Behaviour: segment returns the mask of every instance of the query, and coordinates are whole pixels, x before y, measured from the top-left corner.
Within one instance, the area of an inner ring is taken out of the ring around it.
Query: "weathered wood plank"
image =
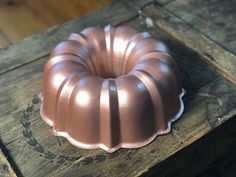
[[[7,159],[4,155],[2,151],[1,150],[0,148],[0,177],[16,177],[16,175],[10,164]]]
[[[170,39],[159,32],[154,28],[150,29],[146,28],[134,20],[133,22],[129,22],[129,24],[134,26],[140,30],[147,30],[157,37],[169,44],[173,55],[178,63],[182,73],[182,78],[184,81],[185,87],[189,93],[185,99],[186,108],[184,116],[179,121],[174,124],[172,133],[165,136],[159,137],[151,144],[144,148],[139,149],[134,156],[131,149],[130,153],[132,155],[132,159],[126,159],[121,161],[117,158],[115,162],[102,163],[103,167],[106,166],[106,172],[101,171],[101,165],[94,160],[97,153],[95,155],[87,157],[91,160],[89,164],[91,165],[83,166],[80,161],[74,164],[70,167],[63,170],[58,174],[57,172],[54,176],[77,176],[79,171],[82,177],[84,175],[119,176],[139,176],[151,167],[165,159],[174,153],[198,139],[205,134],[222,123],[229,118],[236,114],[235,105],[236,107],[236,100],[231,100],[232,96],[227,97],[226,94],[235,92],[236,90],[235,86],[222,78],[217,78],[217,75],[209,71],[210,69],[202,63],[198,61],[198,58],[190,52],[186,52],[186,50],[174,42],[168,40]],[[208,80],[207,76],[212,80]],[[92,165],[94,169],[90,169]],[[122,156],[121,159],[125,159]]]
[[[0,49],[0,74],[4,73],[15,68],[38,59],[38,58],[46,56],[52,49],[55,45],[61,41],[66,39],[71,32],[78,32],[85,28],[89,26],[103,26],[109,24],[116,25],[131,18],[135,17],[139,13],[134,10],[127,7],[123,2],[118,2],[97,11],[89,15],[82,16],[77,19],[59,26],[54,27],[50,29],[46,32],[36,34],[31,37],[23,39],[20,43]]]
[[[14,151],[9,150],[10,156],[13,152],[17,153],[16,158],[19,166],[22,165],[18,170],[27,176],[44,176],[56,171],[56,169],[61,169],[67,163],[71,163],[75,160],[79,159],[84,153],[89,154],[89,151],[79,151],[79,155],[75,156],[76,148],[67,143],[65,146],[64,139],[57,138],[53,140],[48,139],[45,146],[49,146],[51,149],[45,149],[39,144],[41,140],[41,133],[43,128],[45,129],[45,123],[42,127],[38,126],[38,122],[33,120],[29,123],[25,123],[28,114],[22,114],[22,107],[27,107],[27,105],[31,103],[33,97],[38,94],[41,89],[41,74],[43,67],[47,60],[47,56],[52,47],[62,40],[72,32],[80,31],[82,29],[88,26],[95,25],[103,25],[111,24],[115,25],[134,17],[138,13],[131,9],[128,10],[123,2],[119,2],[88,16],[84,16],[79,19],[73,21],[58,27],[55,27],[43,33],[35,35],[22,41],[22,42],[10,47],[2,49],[0,55],[0,60],[1,76],[3,79],[1,83],[2,93],[3,95],[0,106],[1,111],[1,121],[0,136],[6,148],[9,143],[9,147],[14,146]],[[37,139],[39,143],[35,142],[35,138],[30,136],[31,132],[24,129],[29,125],[27,124],[36,125],[36,129],[39,133]],[[33,149],[36,154],[28,155],[29,151],[21,151],[27,144],[31,150]],[[14,70],[14,68],[22,68],[19,66],[27,66],[33,62],[34,64],[27,67],[23,67],[24,72],[18,73],[18,70]],[[50,136],[54,138],[48,128],[46,130],[46,134],[43,134],[44,138]],[[32,162],[27,159],[37,158],[37,160]],[[15,75],[15,79],[11,73],[11,69]],[[35,170],[30,170],[31,167],[35,167]],[[45,159],[49,160],[45,163],[44,163]],[[12,88],[16,91],[11,92]],[[19,96],[23,93],[24,97]],[[22,140],[22,134],[25,139]],[[33,81],[32,85],[28,84]],[[27,173],[23,172],[27,169]],[[30,47],[31,52],[28,51]],[[53,148],[54,152],[51,151]],[[69,145],[69,150],[67,147]]]
[[[146,5],[149,4],[150,4],[154,1],[152,0],[144,0],[146,1],[140,0],[135,0],[135,3],[141,8]]]
[[[173,132],[168,135],[159,137],[151,144],[141,149],[125,150],[121,150],[113,154],[108,154],[101,150],[84,150],[75,148],[62,138],[57,138],[52,135],[49,128],[41,119],[39,115],[39,105],[38,100],[33,98],[41,91],[41,75],[43,67],[47,60],[46,56],[42,58],[11,71],[0,76],[0,94],[5,96],[0,98],[1,125],[0,130],[2,140],[10,155],[18,166],[21,173],[25,176],[45,176],[49,175],[60,176],[78,176],[89,175],[96,176],[100,175],[105,176],[136,176],[142,174],[157,163],[165,159],[210,131],[212,128],[217,126],[235,114],[235,102],[230,99],[236,96],[236,87],[219,76],[215,72],[199,61],[198,56],[193,53],[186,50],[186,48],[175,42],[154,28],[146,28],[140,18],[136,18],[126,23],[131,25],[141,31],[149,31],[156,37],[167,43],[171,50],[173,56],[176,60],[180,68],[185,89],[188,93],[185,98],[186,109],[183,118],[174,124]],[[218,106],[220,111],[215,114],[212,112],[214,105]],[[218,96],[222,103],[218,105],[217,98]],[[217,120],[226,117],[219,122]],[[212,91],[215,87],[217,91]],[[227,110],[222,113],[221,110]]]
[[[236,55],[236,5],[235,0],[207,0],[209,1],[201,0],[187,0],[189,1],[181,0],[176,0],[169,3],[163,7],[169,10],[169,11],[177,16],[208,37],[224,48],[230,51]]]
[[[154,2],[160,5],[165,5],[173,1],[176,1],[174,0],[155,0]]]
[[[155,167],[145,174],[141,175],[148,177],[154,176],[163,177],[181,177],[185,176],[192,177],[214,177],[218,176],[227,177],[234,177],[236,173],[236,139],[236,132],[235,128],[236,122],[236,117],[231,118],[231,119],[214,131],[205,136],[195,143],[194,143],[178,152],[173,156],[167,159]]]
[[[87,165],[83,165],[83,160],[75,163],[71,166],[63,170],[58,174],[57,172],[54,176],[77,176],[79,171],[79,175],[102,176],[137,176],[141,175],[152,167],[164,160],[179,150],[193,142],[198,139],[202,136],[207,133],[212,129],[210,123],[206,122],[207,112],[207,105],[209,100],[206,98],[198,98],[202,96],[196,96],[195,94],[196,98],[190,101],[191,106],[187,109],[184,116],[177,123],[182,126],[174,125],[173,130],[169,135],[158,137],[153,143],[149,145],[144,148],[138,149],[137,152],[131,150],[128,153],[131,157],[126,158],[127,154],[125,156],[119,155],[119,157],[115,159],[115,161],[96,162],[96,157],[101,154],[100,152],[95,154],[85,157],[91,161]],[[215,104],[213,100],[210,104],[211,105]],[[104,166],[106,167],[104,171]],[[206,86],[205,89],[207,90]]]
[[[152,3],[156,3],[160,5],[165,5],[173,1],[176,1],[174,0],[132,0],[133,2],[141,8],[147,5]]]
[[[151,16],[154,24],[160,29],[166,33],[174,39],[172,40],[177,40],[187,47],[191,50],[197,53],[203,61],[216,68],[217,71],[223,75],[228,79],[234,83],[236,83],[236,58],[235,54],[228,50],[227,50],[216,42],[208,37],[204,34],[199,32],[199,30],[194,28],[178,17],[173,14],[169,11],[160,6],[151,4],[145,7],[143,11],[146,15]]]
[[[169,36],[164,34],[154,26],[147,28],[145,22],[142,16],[129,20],[137,15],[136,11],[131,7],[124,6],[124,9],[131,11],[133,15],[126,18],[124,14],[115,14],[115,9],[124,5],[113,5],[117,8],[107,11],[101,11],[106,14],[99,15],[107,17],[100,24],[105,24],[111,20],[108,16],[114,13],[116,17],[114,25],[125,22],[141,31],[149,31],[154,36],[164,41],[169,46],[173,56],[176,60],[180,69],[184,87],[187,91],[184,101],[186,106],[184,115],[179,121],[174,124],[173,131],[169,134],[164,136],[160,136],[152,143],[144,148],[136,149],[122,149],[113,154],[109,154],[101,150],[84,150],[76,148],[71,145],[63,138],[58,138],[53,136],[48,126],[41,119],[39,113],[39,101],[36,96],[41,90],[41,79],[43,66],[47,61],[47,56],[50,49],[45,53],[39,45],[40,50],[34,49],[38,57],[34,61],[25,49],[23,53],[29,58],[14,66],[14,69],[5,71],[0,76],[0,95],[5,95],[0,98],[0,136],[2,141],[10,156],[18,166],[20,173],[24,176],[121,176],[138,176],[184,147],[191,143],[236,114],[235,108],[236,104],[236,87],[231,83],[220,76],[213,70],[199,60],[199,55],[186,49],[182,44],[172,40]],[[28,38],[28,46],[43,42],[39,34],[37,37]],[[14,63],[18,60],[10,51],[14,52],[14,45],[9,49],[5,49],[6,53],[12,56],[11,62]],[[57,32],[61,28],[59,27],[50,38],[59,41],[61,33]],[[21,43],[17,44],[16,51],[25,47],[26,44],[24,40],[21,47]],[[87,16],[82,23],[89,25],[93,24]],[[53,47],[52,43],[44,43],[44,49],[51,45]],[[78,20],[68,23],[75,27]],[[48,32],[41,34],[42,38],[46,38]],[[91,16],[96,19],[98,18],[93,15]],[[118,15],[122,17],[120,21],[117,19],[120,19]],[[16,56],[21,54],[15,53]],[[66,25],[62,28],[67,28]]]

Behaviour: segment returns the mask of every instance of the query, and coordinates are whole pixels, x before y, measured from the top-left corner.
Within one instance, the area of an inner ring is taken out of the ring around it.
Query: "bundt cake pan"
[[[157,135],[168,133],[171,128],[171,123],[180,117],[184,109],[182,98],[185,92],[182,88],[178,69],[166,46],[160,41],[153,38],[146,32],[139,33],[133,28],[126,26],[115,27],[107,26],[104,28],[90,27],[77,34],[78,33],[71,34],[67,40],[58,44],[51,53],[50,58],[44,69],[43,78],[43,91],[41,95],[42,102],[40,110],[41,118],[53,128],[54,135],[66,137],[74,146],[88,149],[95,148],[101,148],[109,152],[113,152],[120,148],[137,148],[146,145],[155,139]]]

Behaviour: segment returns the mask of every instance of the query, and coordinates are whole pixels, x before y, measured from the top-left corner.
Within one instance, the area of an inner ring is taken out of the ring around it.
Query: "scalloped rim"
[[[179,96],[180,102],[180,109],[178,113],[171,119],[168,122],[168,126],[166,130],[158,131],[155,133],[149,138],[146,141],[134,143],[121,143],[118,145],[112,148],[110,148],[103,144],[86,144],[78,141],[73,138],[66,132],[57,132],[54,128],[54,122],[53,122],[45,116],[42,110],[43,102],[43,98],[41,93],[40,92],[39,97],[42,102],[41,106],[40,107],[40,114],[42,118],[48,125],[52,127],[52,131],[55,136],[60,136],[64,137],[73,145],[80,148],[87,149],[93,149],[100,148],[110,153],[114,152],[121,148],[139,148],[149,144],[150,143],[155,140],[158,135],[161,135],[169,133],[171,131],[171,127],[172,123],[180,118],[183,113],[184,109],[183,96],[184,96],[186,92],[182,87],[182,92]]]

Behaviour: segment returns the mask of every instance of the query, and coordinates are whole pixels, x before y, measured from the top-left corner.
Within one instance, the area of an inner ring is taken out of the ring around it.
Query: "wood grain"
[[[47,56],[6,73],[0,76],[0,85],[3,86],[0,93],[5,95],[0,101],[2,103],[1,111],[3,115],[1,118],[1,136],[6,148],[24,176],[43,176],[47,175],[62,176],[82,176],[86,175],[99,176],[136,176],[141,174],[157,163],[163,160],[182,148],[188,145],[208,132],[214,127],[218,126],[219,122],[218,117],[223,122],[235,114],[234,106],[231,102],[230,98],[235,97],[236,93],[234,86],[219,76],[212,70],[200,62],[196,56],[188,52],[184,47],[168,40],[170,39],[163,35],[155,29],[148,29],[143,25],[140,24],[139,18],[126,22],[140,30],[149,30],[154,36],[158,37],[171,45],[172,54],[180,66],[183,81],[188,94],[185,99],[186,108],[184,116],[174,125],[173,132],[168,135],[158,137],[156,141],[144,148],[131,150],[121,150],[113,154],[108,154],[101,150],[84,150],[75,148],[62,138],[59,139],[53,136],[49,128],[41,119],[39,115],[39,102],[37,101],[37,95],[41,89],[41,75],[43,67],[47,60]],[[219,105],[216,98],[219,98],[223,102]],[[215,113],[216,108],[220,110]],[[225,86],[229,90],[224,90]],[[26,159],[35,159],[29,161]]]
[[[214,41],[219,45],[235,54],[236,54],[236,39],[235,41],[236,35],[236,5],[235,0],[227,0],[223,1],[219,0],[207,0],[209,1],[201,0],[187,0],[189,1],[181,0],[177,0],[165,5],[164,4],[164,8],[170,11],[181,19],[185,22],[190,25],[204,35]]]
[[[49,53],[55,45],[61,41],[65,40],[71,33],[80,31],[86,27],[91,26],[103,26],[109,24],[116,25],[133,17],[137,16],[137,12],[124,6],[124,2],[117,2],[117,3],[106,8],[99,10],[96,12],[89,15],[86,15],[74,20],[75,21],[68,22],[64,24],[50,29],[45,33],[40,33],[36,34],[29,38],[26,38],[19,43],[15,45],[0,49],[0,56],[1,54],[0,63],[0,74],[8,71],[20,66],[38,59],[45,56],[49,54]],[[112,11],[115,10],[116,14]]]
[[[217,128],[227,120],[236,115],[236,86],[221,76],[212,68],[200,60],[202,56],[185,45],[184,41],[178,40],[173,40],[173,36],[169,34],[167,28],[158,28],[154,25],[148,25],[146,18],[154,18],[152,13],[149,17],[139,12],[133,4],[120,1],[108,7],[92,14],[84,16],[60,26],[52,28],[45,32],[33,36],[22,41],[15,45],[2,49],[0,53],[0,66],[1,70],[0,79],[0,95],[5,95],[0,97],[0,136],[4,148],[16,165],[16,170],[20,176],[114,176],[139,176],[145,173],[156,165],[211,131]],[[186,90],[188,94],[184,97],[185,109],[184,114],[180,120],[173,124],[172,132],[167,135],[160,136],[152,143],[142,148],[136,149],[122,149],[112,154],[107,153],[101,149],[93,150],[85,150],[74,147],[63,138],[53,137],[50,127],[45,124],[40,117],[39,112],[40,101],[37,96],[41,91],[42,70],[47,61],[50,50],[60,41],[66,38],[71,32],[79,30],[88,26],[97,25],[103,26],[109,23],[115,25],[126,24],[130,25],[141,31],[148,31],[155,37],[165,42],[169,47],[172,55],[175,59],[180,69],[183,86]],[[144,9],[141,4],[138,8]],[[222,47],[219,50],[223,51]]]
[[[154,6],[154,4],[144,7],[144,12],[151,16],[155,25],[169,35],[172,36],[173,40],[177,40],[187,47],[191,50],[197,53],[203,61],[212,66],[221,74],[227,78],[234,83],[236,83],[236,58],[235,54],[228,50],[227,50],[213,40],[207,37],[191,26],[183,21],[183,20],[176,16],[171,12],[158,5]]]
[[[145,174],[141,175],[148,177],[154,176],[163,177],[168,177],[172,176],[177,177],[181,177],[185,176],[192,177],[234,177],[236,173],[236,142],[236,133],[234,125],[236,124],[236,117],[233,117],[223,125],[217,129],[206,135],[201,139],[186,148],[183,149],[177,153],[173,156],[167,159],[155,167],[151,169]]]

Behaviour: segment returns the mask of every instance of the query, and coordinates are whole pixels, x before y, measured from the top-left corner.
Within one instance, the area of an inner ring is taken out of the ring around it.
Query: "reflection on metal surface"
[[[88,93],[85,91],[81,91],[81,93],[80,91],[76,97],[77,103],[81,106],[87,106],[89,103],[90,98]]]
[[[176,64],[169,54],[167,47],[160,41],[152,38],[148,32],[139,33],[133,28],[126,26],[122,26],[115,28],[107,25],[105,28],[90,27],[77,34],[70,35],[69,39],[57,45],[52,52],[49,60],[44,69],[42,103],[40,112],[43,120],[53,127],[54,134],[58,136],[64,136],[74,145],[83,148],[101,148],[109,152],[113,152],[120,148],[136,148],[146,145],[155,139],[158,134],[168,133],[172,122],[180,117],[183,111],[183,107],[182,97],[185,93],[181,86],[178,69]]]

